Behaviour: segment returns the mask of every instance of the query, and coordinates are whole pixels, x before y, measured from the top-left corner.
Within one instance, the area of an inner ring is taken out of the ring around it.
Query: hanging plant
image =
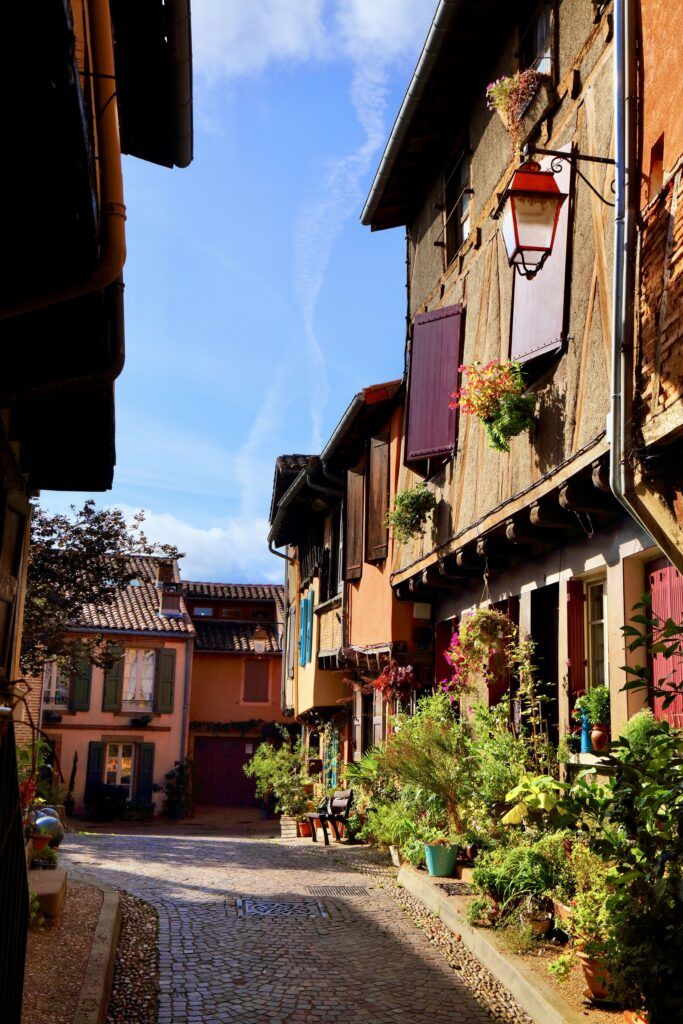
[[[410,489],[400,492],[395,496],[391,510],[387,514],[387,524],[393,531],[395,539],[401,544],[406,544],[412,539],[423,535],[427,518],[433,511],[438,503],[435,494],[427,488],[425,484],[421,483]]]
[[[495,609],[485,608],[476,611],[462,622],[458,630],[453,634],[450,645],[444,653],[445,658],[451,668],[451,678],[441,683],[441,689],[449,695],[452,701],[473,690],[478,680],[483,678],[489,686],[494,680],[494,675],[491,669],[491,659],[496,656],[505,654],[515,629],[514,625],[506,614]]]
[[[523,115],[543,83],[548,80],[548,76],[540,73],[532,68],[508,76],[504,76],[489,84],[486,90],[487,105],[489,110],[496,110],[499,114],[512,138],[516,139],[520,134]]]
[[[400,666],[396,660],[392,660],[382,671],[374,683],[374,687],[379,690],[386,699],[398,699],[405,704],[410,698],[411,692],[418,687],[418,680],[412,665]]]
[[[510,452],[510,438],[534,427],[535,396],[526,393],[521,364],[513,361],[501,361],[496,359],[484,364],[478,362],[458,367],[462,377],[461,387],[453,393],[450,408],[459,408],[463,413],[476,416],[483,424],[491,448],[503,452]]]

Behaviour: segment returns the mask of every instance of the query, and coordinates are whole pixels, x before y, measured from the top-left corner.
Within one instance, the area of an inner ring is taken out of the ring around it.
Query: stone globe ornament
[[[561,192],[552,170],[544,171],[536,160],[525,160],[514,173],[504,197],[502,232],[510,265],[515,267],[520,274],[530,279],[535,277],[552,251],[561,207],[567,198],[567,193]]]

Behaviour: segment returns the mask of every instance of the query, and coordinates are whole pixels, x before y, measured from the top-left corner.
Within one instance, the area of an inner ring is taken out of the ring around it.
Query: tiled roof
[[[181,634],[191,634],[195,631],[181,596],[182,618],[168,617],[159,613],[159,591],[157,587],[157,567],[159,562],[167,559],[135,555],[129,557],[135,578],[132,584],[123,590],[111,605],[100,609],[94,604],[84,604],[81,621],[73,623],[74,628],[100,630],[117,630],[128,632],[161,632]],[[174,561],[174,580],[179,581],[178,567]]]
[[[263,584],[239,584],[183,581],[183,593],[186,598],[198,598],[233,601],[272,601],[277,604],[283,602],[283,585]]]
[[[195,623],[196,638],[195,643],[196,652],[216,652],[242,654],[254,653],[253,640],[253,634],[257,627],[261,626],[269,636],[265,650],[269,653],[281,653],[280,632],[275,623],[245,622],[239,621],[212,622],[204,620],[200,620]]]
[[[293,455],[282,455],[277,457],[276,462],[276,467],[283,472],[299,472],[307,467],[312,456],[306,455],[295,454]]]

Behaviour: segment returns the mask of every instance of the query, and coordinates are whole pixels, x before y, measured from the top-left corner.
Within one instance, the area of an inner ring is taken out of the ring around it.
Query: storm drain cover
[[[238,898],[237,903],[237,913],[239,917],[254,916],[277,917],[301,917],[308,918],[317,917],[328,918],[329,915],[323,906],[320,900],[284,900],[273,898]]]
[[[344,896],[367,896],[368,892],[367,888],[363,886],[345,886],[341,885],[335,886],[310,886],[306,887],[308,893],[314,896],[325,896],[329,897]]]
[[[468,883],[455,881],[457,882],[438,883],[438,887],[445,891],[447,895],[451,896],[456,895],[468,895],[472,894],[472,888]]]

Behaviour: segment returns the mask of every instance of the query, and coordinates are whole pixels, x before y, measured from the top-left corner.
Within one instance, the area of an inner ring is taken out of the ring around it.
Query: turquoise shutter
[[[306,639],[306,663],[310,662],[312,657],[313,620],[314,596],[313,592],[310,592],[308,599],[307,628]]]
[[[176,658],[176,650],[157,650],[155,672],[155,710],[159,713],[172,713],[174,705],[174,693]]]
[[[306,644],[307,628],[308,598],[300,599],[299,644],[299,665],[303,667],[306,663]]]
[[[102,711],[118,712],[121,708],[124,656],[122,648],[118,647],[111,650],[112,655],[117,659],[104,676]]]
[[[137,779],[136,798],[146,802],[150,802],[152,798],[153,772],[155,747],[153,743],[142,743],[139,747],[139,763]]]
[[[90,707],[92,667],[91,663],[85,659],[81,659],[77,664],[76,669],[71,678],[71,698],[70,703],[72,711],[88,711]]]
[[[104,743],[92,741],[89,744],[86,778],[85,793],[85,802],[87,803],[92,799],[95,789],[103,780],[104,756]]]

